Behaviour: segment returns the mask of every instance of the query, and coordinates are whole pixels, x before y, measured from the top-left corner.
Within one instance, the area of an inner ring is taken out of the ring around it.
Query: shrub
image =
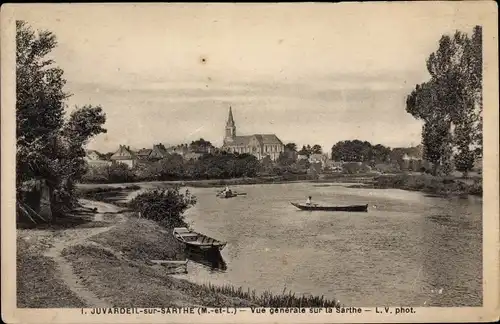
[[[180,194],[178,187],[164,189],[147,191],[135,197],[130,203],[130,207],[139,213],[141,217],[155,221],[166,228],[183,227],[187,227],[188,226],[184,219],[183,212],[196,203],[196,197],[189,195]]]

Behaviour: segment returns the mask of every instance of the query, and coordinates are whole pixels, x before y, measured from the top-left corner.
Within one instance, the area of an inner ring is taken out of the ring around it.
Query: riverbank
[[[458,196],[465,196],[469,195],[478,196],[482,196],[482,179],[480,178],[469,179],[467,180],[451,177],[444,177],[434,176],[427,174],[401,174],[397,175],[386,175],[375,177],[373,182],[362,188],[390,189],[399,189],[413,191],[420,191],[429,194],[443,197]]]
[[[214,188],[226,186],[264,184],[307,183],[313,183],[319,186],[338,183],[350,183],[352,188],[369,189],[398,189],[412,191],[418,191],[442,197],[471,195],[476,196],[482,196],[482,178],[477,177],[466,179],[454,177],[441,177],[417,173],[419,174],[388,174],[384,175],[364,174],[336,174],[322,175],[317,179],[293,180],[286,180],[280,177],[239,178],[218,180],[161,181],[107,184],[78,184],[78,190],[85,198],[109,202],[113,202],[113,197],[124,196],[132,191],[140,189],[166,188],[178,185],[199,188]],[[109,195],[111,200],[106,200]]]
[[[186,260],[183,247],[173,237],[171,233],[150,220],[140,219],[118,207],[108,203],[84,200],[85,214],[72,215],[71,218],[85,218],[80,223],[74,220],[69,223],[80,225],[41,229],[17,229],[18,239],[17,251],[18,307],[109,307],[113,306],[130,307],[172,307],[195,306],[224,307],[248,307],[252,306],[273,307],[320,306],[331,307],[336,306],[337,302],[311,296],[303,297],[296,296],[291,293],[275,294],[268,292],[261,294],[229,286],[216,286],[209,284],[196,284],[183,279],[171,277],[164,267],[157,265],[151,265],[150,260]]]
[[[79,189],[86,191],[96,188],[124,188],[136,186],[145,187],[165,187],[177,185],[201,188],[222,187],[228,185],[244,185],[267,184],[301,183],[301,182],[324,183],[370,183],[376,175],[372,174],[330,174],[326,175],[321,175],[315,179],[307,175],[291,177],[277,176],[246,178],[216,179],[188,180],[183,181],[179,180],[171,181],[154,181],[140,182],[118,183],[80,183],[77,185]]]

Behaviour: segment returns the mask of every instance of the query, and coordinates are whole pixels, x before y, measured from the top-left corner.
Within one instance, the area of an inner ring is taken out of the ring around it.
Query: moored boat
[[[363,205],[359,205],[337,206],[324,206],[316,204],[312,204],[310,205],[295,203],[291,202],[292,205],[302,210],[311,211],[335,211],[358,212],[367,212],[368,208],[368,204]]]
[[[222,242],[216,239],[207,236],[203,234],[192,231],[184,227],[174,228],[173,233],[174,237],[180,242],[185,244],[188,247],[204,250],[216,249],[221,250],[226,246],[227,242]]]

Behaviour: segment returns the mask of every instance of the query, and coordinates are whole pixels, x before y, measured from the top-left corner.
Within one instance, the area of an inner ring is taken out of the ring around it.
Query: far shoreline
[[[116,183],[78,183],[76,187],[83,191],[89,190],[102,189],[119,190],[134,187],[138,190],[147,188],[157,184],[159,188],[174,186],[198,188],[217,188],[225,186],[242,186],[246,185],[279,184],[308,183],[327,186],[335,184],[349,185],[350,188],[367,189],[397,189],[409,191],[420,192],[436,197],[444,198],[455,197],[464,197],[471,196],[482,197],[482,178],[470,178],[466,179],[457,177],[445,177],[433,176],[426,174],[353,174],[323,175],[316,179],[307,178],[297,179],[286,179],[281,176],[258,177],[250,178],[215,179],[185,180],[165,180],[143,181]],[[467,184],[467,180],[473,182]]]

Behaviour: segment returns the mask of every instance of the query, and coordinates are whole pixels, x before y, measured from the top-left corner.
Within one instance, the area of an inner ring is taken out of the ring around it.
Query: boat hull
[[[199,233],[193,231],[189,231],[184,228],[176,228],[173,232],[175,239],[181,243],[185,244],[186,247],[192,249],[204,251],[216,250],[221,251],[225,247],[227,243],[219,241],[215,239]]]
[[[310,211],[334,211],[355,212],[367,212],[368,210],[368,204],[362,205],[340,206],[331,206],[305,205],[294,203],[290,203],[301,210]]]
[[[226,199],[233,198],[239,196],[244,196],[247,194],[245,193],[234,193],[230,195],[222,194],[217,194],[216,196],[222,199]]]

